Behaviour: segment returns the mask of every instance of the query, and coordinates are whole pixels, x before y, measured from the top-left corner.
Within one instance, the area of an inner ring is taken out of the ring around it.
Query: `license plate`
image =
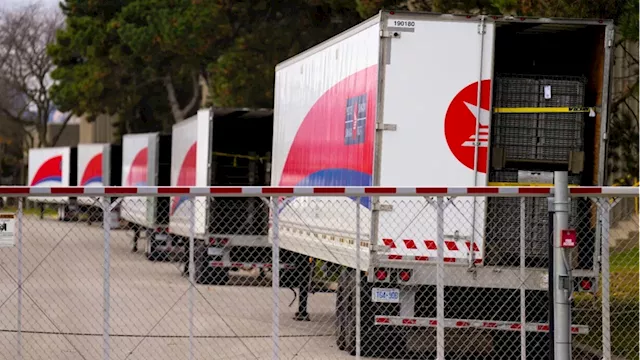
[[[399,303],[399,289],[389,288],[372,288],[372,302],[389,303]]]
[[[222,256],[223,254],[223,248],[209,247],[207,250],[207,254],[211,256]]]
[[[168,239],[168,235],[164,234],[156,234],[155,236],[155,240],[158,241],[166,241]]]

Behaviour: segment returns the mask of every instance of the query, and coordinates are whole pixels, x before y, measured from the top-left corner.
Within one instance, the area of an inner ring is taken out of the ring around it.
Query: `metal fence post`
[[[610,246],[609,242],[610,212],[609,204],[606,198],[600,198],[597,204],[601,213],[601,235],[602,239],[601,244],[601,250],[602,256],[601,260],[602,282],[602,342],[603,360],[611,360],[611,348],[610,307]]]
[[[568,172],[564,171],[556,171],[554,175],[554,207],[556,222],[554,242],[554,263],[556,279],[554,302],[555,300],[556,330],[554,334],[556,355],[555,359],[560,360],[567,360],[571,359],[570,306],[569,302],[570,280],[569,267],[565,252],[561,245],[561,241],[562,231],[568,229]]]
[[[194,319],[195,275],[194,253],[195,241],[195,219],[196,215],[195,212],[196,206],[194,196],[190,200],[190,210],[189,233],[189,257],[188,261],[189,281],[190,284],[189,289],[188,302],[189,342],[189,360],[194,360],[194,343],[193,345],[194,335],[193,331],[194,323]]]
[[[525,264],[526,256],[526,200],[523,196],[520,200],[520,319],[521,359],[526,360],[526,292],[525,288],[526,276],[526,262]]]
[[[272,262],[272,293],[273,299],[272,326],[272,360],[279,360],[279,277],[280,273],[279,256],[279,220],[278,197],[273,196],[272,199]]]
[[[103,288],[103,360],[110,360],[110,215],[110,198],[106,197],[102,197],[103,207],[103,219],[104,241]]]
[[[361,222],[360,203],[361,197],[356,197],[356,244],[356,256],[355,263],[356,261],[355,282],[355,298],[356,304],[355,308],[356,326],[356,352],[355,359],[359,360],[361,356],[361,288],[360,290],[361,282],[361,277],[360,273],[361,269],[361,250],[360,246],[361,237],[360,230]]]
[[[22,234],[23,214],[23,198],[18,198],[17,230],[16,228],[18,252],[18,270],[17,278],[18,276],[17,311],[17,358],[22,360],[22,316],[23,284],[23,238]]]
[[[436,301],[437,331],[436,329],[437,360],[445,360],[444,318],[444,248],[445,244],[444,237],[444,202],[442,197],[437,197],[437,256]]]

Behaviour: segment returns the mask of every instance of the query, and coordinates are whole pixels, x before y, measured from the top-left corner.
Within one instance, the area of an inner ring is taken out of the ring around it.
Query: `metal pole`
[[[554,277],[555,275],[553,258],[554,260],[554,207],[553,198],[548,198],[548,316],[549,330],[548,334],[549,354],[548,359],[554,360],[555,356],[555,341],[554,337],[555,325],[554,302]]]
[[[195,216],[196,218],[195,209],[195,198],[192,197],[190,201],[190,211],[189,234],[189,262],[188,266],[189,274],[189,282],[190,282],[188,299],[189,303],[188,306],[189,320],[189,360],[194,360],[194,346],[193,342],[194,338],[194,311],[195,289],[195,266],[194,259],[195,237]]]
[[[22,310],[23,288],[23,238],[22,234],[23,212],[23,198],[19,198],[18,201],[17,227],[16,231],[17,235],[18,251],[18,291],[17,298],[18,296],[17,333],[17,358],[22,360]]]
[[[361,252],[360,244],[361,238],[360,227],[361,223],[360,204],[361,198],[357,196],[356,201],[356,248],[356,252],[355,291],[355,308],[356,352],[355,356],[356,360],[359,360],[361,356],[361,288],[360,290],[361,282]]]
[[[104,241],[103,290],[103,360],[110,360],[110,280],[110,223],[109,218],[110,198],[106,197],[102,197],[103,205],[103,219]]]
[[[606,198],[601,198],[598,203],[601,213],[602,224],[601,228],[602,240],[601,242],[602,250],[601,268],[602,272],[602,342],[603,360],[611,360],[611,339],[610,316],[610,269],[609,226],[610,211],[609,204]]]
[[[437,351],[437,360],[445,360],[444,318],[444,236],[444,202],[442,197],[437,197],[437,280],[436,288],[437,326],[436,337]]]
[[[520,317],[521,327],[520,331],[521,347],[521,359],[526,360],[526,328],[525,330],[526,322],[526,289],[525,291],[526,273],[525,263],[526,255],[525,249],[526,231],[526,200],[523,196],[520,200],[520,284]]]
[[[475,126],[474,159],[473,184],[477,187],[477,178],[479,158],[479,148],[481,144],[479,137],[479,133],[482,110],[481,106],[482,92],[483,69],[484,57],[484,46],[485,24],[485,16],[481,15],[478,33],[480,36],[479,65],[479,69],[477,87],[476,122]],[[472,230],[470,242],[470,249],[473,249],[475,241],[476,219],[477,198],[473,196],[472,221]],[[469,269],[475,265],[475,251],[470,251],[469,262]]]
[[[273,313],[272,340],[273,344],[272,353],[272,360],[279,360],[279,269],[280,271],[279,262],[279,226],[278,197],[273,197],[272,201],[272,279]]]
[[[556,225],[554,231],[555,235],[554,248],[554,262],[556,275],[554,301],[555,299],[555,313],[557,320],[555,323],[555,341],[556,359],[561,360],[567,360],[571,359],[570,307],[569,300],[570,290],[565,288],[569,285],[566,283],[569,278],[569,270],[564,250],[561,246],[561,234],[562,230],[568,229],[568,172],[564,171],[556,171],[554,178],[554,208],[556,221]]]

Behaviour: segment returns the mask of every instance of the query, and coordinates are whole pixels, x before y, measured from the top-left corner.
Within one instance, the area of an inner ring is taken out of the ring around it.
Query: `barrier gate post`
[[[271,211],[272,215],[272,292],[273,296],[272,331],[272,360],[279,360],[279,279],[280,273],[279,260],[279,230],[278,197],[273,195],[272,200],[272,207]]]
[[[110,219],[109,215],[110,211],[110,198],[106,197],[102,197],[103,219],[104,244],[103,285],[103,360],[110,360]]]
[[[568,177],[568,172],[564,171],[556,171],[554,178],[554,209],[555,213],[554,246],[555,287],[554,295],[556,320],[555,324],[556,330],[554,331],[556,360],[571,360],[571,341],[570,310],[569,297],[572,290],[568,260],[566,255],[567,251],[563,248],[561,243],[562,231],[568,229],[568,204],[569,200]]]

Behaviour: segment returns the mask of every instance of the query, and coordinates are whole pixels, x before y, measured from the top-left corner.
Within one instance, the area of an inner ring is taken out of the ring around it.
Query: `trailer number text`
[[[372,302],[391,303],[399,303],[399,289],[389,288],[372,288]]]
[[[394,27],[407,28],[414,28],[415,26],[415,21],[399,20],[392,20],[390,26]]]

